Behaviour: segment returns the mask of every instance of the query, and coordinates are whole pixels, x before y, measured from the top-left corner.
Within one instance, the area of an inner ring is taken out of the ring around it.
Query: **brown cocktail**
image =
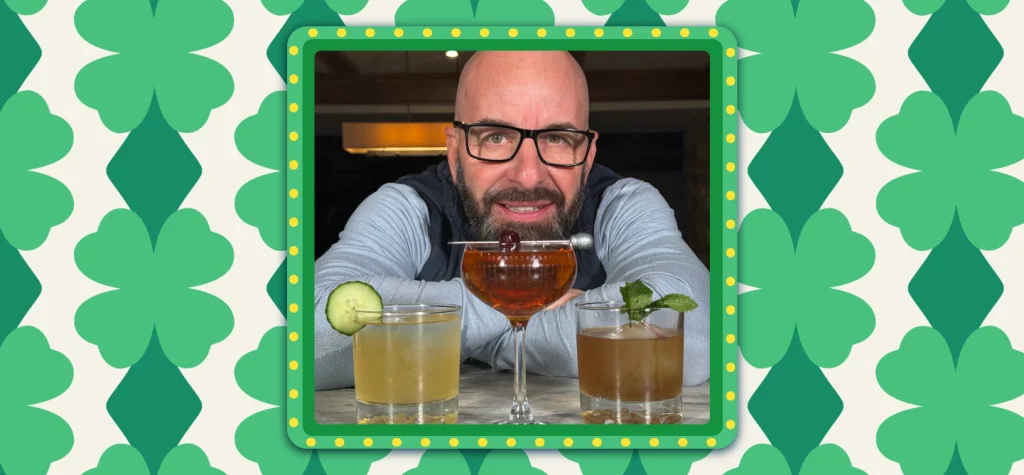
[[[632,321],[621,310],[622,302],[577,303],[577,348],[582,422],[593,424],[673,424],[681,421],[683,381],[684,339],[682,314],[669,308],[652,310],[642,321]]]

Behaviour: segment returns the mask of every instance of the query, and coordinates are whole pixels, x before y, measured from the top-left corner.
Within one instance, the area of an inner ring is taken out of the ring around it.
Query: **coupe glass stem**
[[[530,424],[534,422],[527,398],[525,359],[525,337],[526,325],[513,325],[514,349],[514,392],[515,394],[512,409],[508,421],[511,424]]]

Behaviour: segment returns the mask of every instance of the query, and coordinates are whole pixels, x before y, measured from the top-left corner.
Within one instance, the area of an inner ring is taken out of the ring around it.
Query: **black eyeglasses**
[[[459,121],[453,121],[455,126],[466,132],[466,151],[473,158],[489,162],[508,162],[514,158],[526,138],[533,138],[540,160],[545,164],[555,167],[571,168],[584,164],[596,132],[589,130],[585,131],[567,128],[526,129],[505,125],[486,123],[467,124]]]

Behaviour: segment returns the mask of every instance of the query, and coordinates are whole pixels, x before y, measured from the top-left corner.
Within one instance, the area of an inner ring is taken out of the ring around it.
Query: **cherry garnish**
[[[504,230],[499,239],[499,244],[501,251],[508,252],[517,250],[521,241],[519,235],[515,231],[509,230]]]

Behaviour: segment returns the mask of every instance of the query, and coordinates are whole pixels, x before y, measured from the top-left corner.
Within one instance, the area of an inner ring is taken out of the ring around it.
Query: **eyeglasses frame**
[[[570,128],[559,128],[527,129],[504,124],[484,123],[465,123],[457,120],[452,123],[457,128],[463,130],[466,135],[465,147],[468,155],[477,160],[493,163],[506,163],[514,159],[527,138],[533,139],[538,156],[542,163],[552,167],[561,168],[574,168],[585,164],[597,132],[593,130],[582,130]],[[488,159],[475,156],[469,149],[468,134],[471,127],[498,127],[512,130],[520,133],[520,140],[510,157],[506,159]],[[557,164],[551,163],[545,160],[536,139],[540,134],[546,132],[571,132],[583,134],[587,139],[587,148],[582,161],[571,165]]]

